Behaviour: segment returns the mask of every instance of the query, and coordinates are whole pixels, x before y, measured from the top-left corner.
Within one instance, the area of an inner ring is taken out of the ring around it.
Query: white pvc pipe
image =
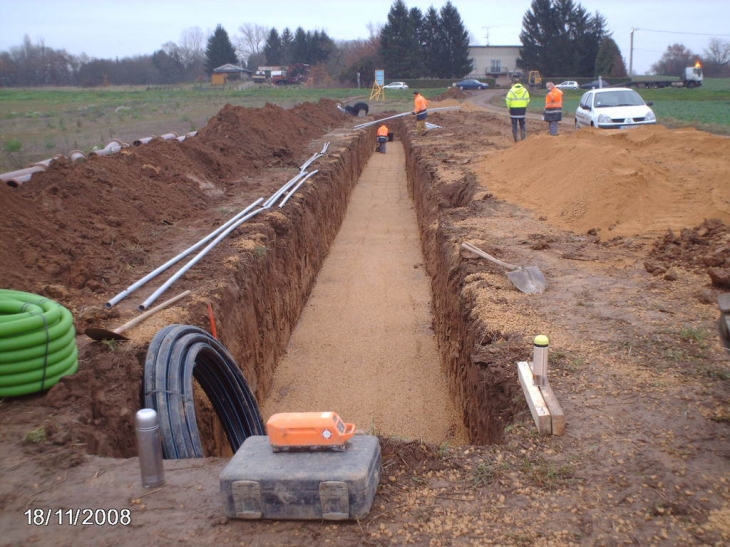
[[[359,129],[364,128],[388,120],[409,115],[413,112],[406,112],[370,122],[354,126],[354,129]],[[458,106],[453,107],[442,107],[438,108],[428,109],[429,113],[432,112],[454,110],[458,110],[462,107]]]
[[[292,187],[300,178],[306,175],[306,172],[302,171],[295,176],[286,183],[281,187],[265,201],[262,207],[267,209],[273,206],[273,205],[285,191]]]
[[[289,199],[300,187],[306,180],[318,172],[318,170],[316,170],[310,173],[309,173],[298,182],[289,192],[279,205],[281,209]]]
[[[126,297],[140,287],[197,249],[246,214],[252,209],[263,201],[262,197],[254,202],[221,226],[193,245],[167,262],[114,297],[105,304],[105,309],[110,309],[117,303]]]
[[[223,232],[206,247],[169,279],[138,307],[139,311],[144,311],[152,303],[176,281],[199,261],[223,239],[231,232],[247,220],[267,209],[262,207],[248,214],[239,220]]]

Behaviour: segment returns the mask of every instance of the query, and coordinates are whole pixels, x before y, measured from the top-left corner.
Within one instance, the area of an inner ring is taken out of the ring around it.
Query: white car
[[[576,81],[565,81],[558,84],[554,87],[556,87],[562,90],[563,89],[577,90],[581,88],[580,87]]]
[[[603,88],[594,89],[583,94],[575,113],[575,125],[576,129],[583,127],[593,127],[607,129],[615,128],[622,129],[628,129],[643,125],[656,124],[656,116],[650,107],[651,103],[645,103],[641,96],[634,90],[629,88]]]
[[[383,86],[384,89],[409,89],[409,86],[404,82],[393,82]]]

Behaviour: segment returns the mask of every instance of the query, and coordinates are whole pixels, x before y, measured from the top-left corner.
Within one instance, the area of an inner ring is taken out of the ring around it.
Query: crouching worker
[[[386,152],[386,144],[389,138],[389,130],[385,124],[381,124],[377,131],[377,138],[378,146],[376,150],[379,152],[384,153]]]

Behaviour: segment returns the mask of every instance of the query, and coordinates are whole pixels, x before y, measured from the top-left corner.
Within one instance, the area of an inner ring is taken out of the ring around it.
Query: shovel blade
[[[515,270],[509,271],[506,275],[514,285],[522,292],[531,294],[542,293],[546,289],[547,283],[546,278],[539,268],[532,266],[529,266]]]

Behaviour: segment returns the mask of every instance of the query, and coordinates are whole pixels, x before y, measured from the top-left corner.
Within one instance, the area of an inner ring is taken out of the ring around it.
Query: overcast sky
[[[119,58],[152,53],[168,42],[180,42],[181,32],[197,26],[209,35],[220,23],[232,39],[240,33],[239,28],[246,23],[282,30],[302,27],[305,31],[324,30],[334,40],[348,40],[369,37],[369,26],[379,27],[385,23],[394,0],[39,0],[0,0],[0,51],[21,45],[26,34],[34,44],[42,41],[52,49],[64,49],[74,55],[84,53],[97,58]],[[635,73],[643,74],[659,59],[669,45],[680,43],[701,56],[713,37],[730,42],[730,0],[574,0],[591,13],[601,12],[629,67],[631,27],[634,27],[633,65]],[[518,45],[523,15],[531,8],[532,0],[452,0],[473,40],[473,45]],[[405,0],[407,8],[419,7],[424,13],[431,5],[439,11],[447,1]]]

